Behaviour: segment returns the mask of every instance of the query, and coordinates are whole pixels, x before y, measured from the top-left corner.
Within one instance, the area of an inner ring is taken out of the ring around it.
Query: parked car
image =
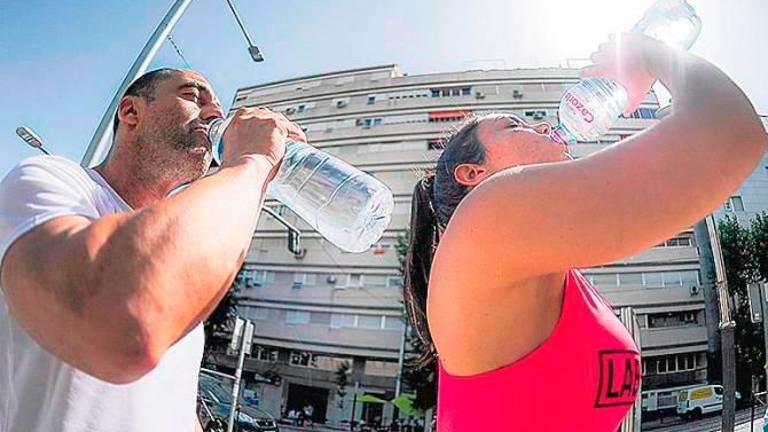
[[[702,385],[682,390],[678,393],[677,409],[677,414],[682,417],[686,418],[693,417],[700,417],[704,414],[720,411],[723,409],[723,387],[720,385]],[[738,391],[735,395],[737,400],[742,398]]]
[[[202,372],[199,377],[198,394],[198,413],[205,432],[225,432],[232,404],[232,386],[221,378]],[[238,410],[236,416],[234,432],[279,432],[278,424],[270,414],[258,408],[238,403]]]

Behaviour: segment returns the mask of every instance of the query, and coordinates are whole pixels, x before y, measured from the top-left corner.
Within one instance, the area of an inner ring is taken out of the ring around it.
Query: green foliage
[[[728,217],[718,223],[729,296],[733,306],[733,318],[736,323],[735,336],[735,347],[737,390],[744,395],[751,395],[751,382],[752,376],[762,377],[764,373],[764,345],[761,324],[752,324],[747,284],[768,279],[768,265],[765,265],[766,246],[768,242],[768,215],[762,214],[754,220],[749,228],[742,227],[734,217]]]
[[[424,346],[409,326],[406,336],[406,341],[408,348],[405,359],[402,379],[406,387],[416,396],[413,402],[413,407],[419,410],[425,411],[436,406],[437,398],[437,370],[435,361],[421,368],[417,364],[422,355],[428,348]],[[404,278],[405,264],[409,241],[409,230],[399,236],[395,245],[401,274]]]
[[[336,393],[338,397],[338,407],[343,410],[344,406],[344,399],[346,396],[347,392],[346,388],[349,383],[348,380],[348,376],[351,370],[349,362],[345,361],[338,367],[335,373],[336,377],[335,381],[337,386]]]
[[[213,355],[218,352],[225,352],[228,344],[229,344],[237,315],[237,308],[240,298],[240,282],[243,269],[241,268],[230,289],[225,295],[204,323],[205,343],[203,361],[206,366],[215,366]]]

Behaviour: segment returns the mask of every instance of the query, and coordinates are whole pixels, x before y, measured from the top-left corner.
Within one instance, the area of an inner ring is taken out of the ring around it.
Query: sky
[[[166,41],[150,67],[192,67],[207,77],[227,109],[237,88],[281,79],[375,65],[396,64],[408,75],[477,69],[567,66],[587,57],[610,33],[629,29],[653,0],[465,0],[233,0],[254,41],[267,58],[263,63],[253,63],[246,51],[246,44],[225,0],[194,0],[171,34],[183,57]],[[14,130],[23,124],[37,132],[51,152],[79,161],[116,90],[157,24],[170,7],[173,0],[112,0],[108,1],[0,0],[0,129],[0,178],[21,159],[37,153],[18,138]],[[768,115],[768,56],[765,49],[768,38],[768,0],[689,0],[703,20],[703,32],[691,51],[719,66],[743,89],[759,113]]]

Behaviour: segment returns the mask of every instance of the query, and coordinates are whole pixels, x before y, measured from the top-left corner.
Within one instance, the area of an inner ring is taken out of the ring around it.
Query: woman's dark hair
[[[429,365],[434,359],[436,353],[427,324],[426,311],[428,282],[433,258],[440,236],[458,205],[469,192],[470,187],[459,184],[455,179],[454,170],[460,164],[481,164],[485,162],[485,151],[477,137],[476,130],[482,118],[474,117],[466,122],[455,132],[444,140],[443,152],[434,171],[430,172],[415,185],[412,198],[409,242],[404,271],[404,299],[407,317],[423,347],[421,356],[414,361],[415,366],[422,367]]]

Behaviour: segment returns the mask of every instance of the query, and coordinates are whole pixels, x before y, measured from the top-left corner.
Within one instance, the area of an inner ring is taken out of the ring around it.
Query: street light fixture
[[[25,126],[21,126],[16,129],[16,134],[26,143],[30,146],[39,150],[45,154],[50,156],[50,154],[44,147],[41,139],[35,132]]]
[[[264,58],[260,51],[258,47],[253,44],[253,42],[233,4],[232,0],[226,0],[242,32],[245,37],[248,44],[248,51],[251,57],[254,62],[260,62],[264,60]]]

